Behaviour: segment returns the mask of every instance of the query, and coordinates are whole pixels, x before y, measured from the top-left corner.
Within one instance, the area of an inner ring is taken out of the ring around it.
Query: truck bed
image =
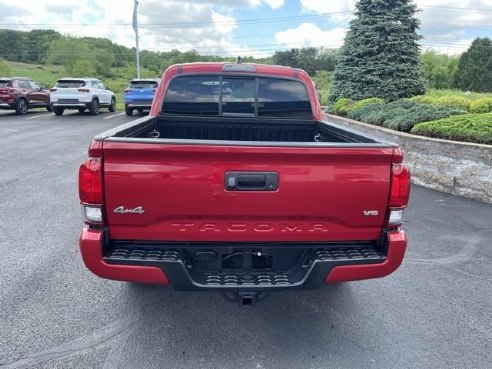
[[[151,139],[215,140],[226,141],[272,142],[309,143],[321,142],[328,143],[366,143],[373,144],[378,142],[374,139],[353,131],[345,129],[333,124],[308,120],[266,119],[236,118],[196,117],[159,116],[155,118],[146,118],[122,127],[119,131],[111,131],[106,133],[106,137],[119,137]]]

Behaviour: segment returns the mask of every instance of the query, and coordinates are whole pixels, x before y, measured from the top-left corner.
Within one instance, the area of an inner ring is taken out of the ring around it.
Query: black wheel
[[[81,113],[85,112],[86,108],[81,108],[83,107],[79,108],[78,109],[79,113]]]
[[[63,115],[64,111],[64,108],[58,107],[53,107],[53,112],[54,110],[55,115],[59,116]]]
[[[127,116],[132,116],[133,114],[133,109],[129,108],[127,108],[126,107],[125,112]]]
[[[53,111],[52,110],[52,108],[50,104],[47,104],[46,106],[46,110],[49,112]]]
[[[18,100],[16,106],[15,105],[15,110],[17,115],[23,115],[27,114],[28,110],[28,105],[26,100],[22,98]]]
[[[116,110],[116,101],[114,97],[111,99],[111,103],[109,107],[109,112],[115,112]]]
[[[93,99],[89,108],[90,114],[93,115],[98,115],[99,113],[99,101],[97,99]]]

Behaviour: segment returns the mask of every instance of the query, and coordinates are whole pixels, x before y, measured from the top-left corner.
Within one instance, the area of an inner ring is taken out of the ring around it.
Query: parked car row
[[[106,87],[98,78],[60,78],[53,87],[49,90],[44,86],[29,78],[23,77],[10,77],[8,78],[0,78],[0,109],[13,110],[19,115],[24,115],[32,108],[45,108],[59,116],[63,114],[65,110],[77,110],[82,113],[87,110],[93,115],[98,115],[100,108],[107,108],[111,112],[116,111],[116,95]],[[134,110],[141,112],[150,109],[160,79],[132,79],[124,92],[125,113],[132,117]]]

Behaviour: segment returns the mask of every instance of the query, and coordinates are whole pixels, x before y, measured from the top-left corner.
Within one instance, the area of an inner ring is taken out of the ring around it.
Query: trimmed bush
[[[369,104],[359,109],[352,109],[348,115],[353,119],[359,120],[368,123],[400,131],[409,132],[415,124],[422,122],[444,118],[453,115],[466,113],[466,111],[454,108],[442,107],[418,103],[409,99],[404,99],[386,104],[376,103]]]
[[[492,145],[492,113],[488,113],[486,114],[470,114],[460,115],[438,120],[417,124],[410,132],[414,134],[452,140],[487,144]]]
[[[355,102],[351,100],[346,98],[341,98],[336,101],[333,107],[333,112],[338,115],[345,116],[347,116],[348,113],[351,109]]]
[[[373,98],[369,98],[357,101],[354,103],[349,112],[356,109],[359,109],[367,105],[372,104],[379,104],[383,105],[384,104],[384,100],[380,98],[374,97]]]
[[[467,111],[471,111],[471,100],[467,98],[459,96],[450,95],[446,96],[419,95],[411,98],[412,101],[419,103],[432,105],[459,109]]]
[[[350,110],[348,114],[349,117],[356,120],[363,121],[367,123],[376,124],[377,119],[372,117],[377,115],[385,104],[377,102],[375,103],[368,104],[359,108]]]
[[[435,101],[439,98],[429,95],[420,95],[410,98],[410,100],[415,102],[418,103],[426,104],[435,105]]]
[[[487,113],[492,112],[492,98],[482,98],[484,99],[479,99],[471,102],[471,106],[470,111],[472,113]]]
[[[435,105],[453,108],[456,108],[468,111],[470,111],[471,103],[472,102],[468,99],[463,97],[455,96],[449,95],[451,96],[444,96],[437,99]]]

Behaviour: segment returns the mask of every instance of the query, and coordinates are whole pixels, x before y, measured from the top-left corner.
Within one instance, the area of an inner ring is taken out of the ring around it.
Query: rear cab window
[[[162,108],[162,113],[171,114],[240,116],[309,119],[313,117],[310,100],[306,88],[301,81],[278,78],[219,75],[193,75],[176,77],[170,82],[165,96]]]

